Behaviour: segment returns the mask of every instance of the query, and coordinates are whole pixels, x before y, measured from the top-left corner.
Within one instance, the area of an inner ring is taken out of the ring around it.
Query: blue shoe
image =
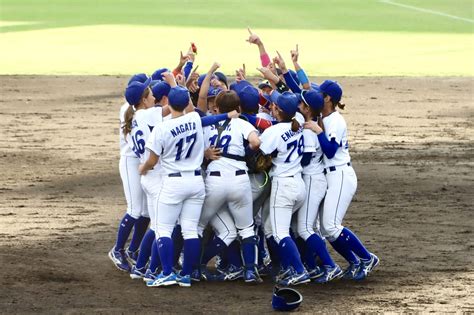
[[[328,266],[324,266],[324,271],[323,275],[315,279],[314,280],[315,283],[326,283],[330,281],[338,278],[342,276],[343,272],[339,266],[335,265],[334,267]]]
[[[243,267],[237,267],[231,264],[228,268],[225,274],[225,278],[223,279],[230,281],[239,280],[237,279],[243,278]]]
[[[248,269],[244,271],[243,276],[245,282],[248,283],[259,283],[263,282],[263,281],[259,275],[255,268],[251,268],[253,269]]]
[[[292,285],[298,285],[308,283],[311,281],[309,274],[305,271],[299,274],[294,274],[289,280],[289,284]]]
[[[190,275],[186,275],[182,276],[181,275],[179,272],[176,276],[176,282],[177,282],[179,286],[186,287],[191,287],[191,277]]]
[[[262,277],[268,276],[270,274],[270,270],[269,266],[262,264],[264,265],[259,265],[257,268],[259,276]]]
[[[172,285],[177,284],[177,278],[176,273],[172,272],[168,275],[164,275],[162,271],[156,278],[154,281],[149,281],[145,284],[149,287],[155,287],[168,286]]]
[[[126,251],[127,258],[130,264],[132,265],[136,265],[139,254],[139,250],[137,250],[134,252],[133,252],[128,249]]]
[[[127,260],[126,255],[124,250],[115,251],[115,247],[109,251],[108,255],[116,267],[120,270],[125,272],[129,272],[130,270],[130,266]]]
[[[310,279],[315,279],[323,275],[324,274],[324,270],[318,266],[317,265],[315,269],[308,270],[308,274],[310,277]]]
[[[355,277],[359,270],[361,265],[359,261],[358,263],[350,263],[350,264],[344,271],[341,278],[351,280],[355,279]]]
[[[371,253],[371,259],[367,261],[365,261],[361,259],[360,267],[354,277],[355,280],[361,280],[365,279],[368,275],[379,263],[379,258],[375,255]]]
[[[226,273],[220,272],[219,271],[215,274],[211,273],[208,269],[207,271],[207,267],[202,266],[201,269],[201,279],[207,281],[217,281],[215,282],[225,281]]]
[[[292,278],[296,273],[294,269],[291,266],[286,269],[285,270],[281,269],[279,274],[276,277],[275,281],[278,285],[283,286],[289,286]]]
[[[151,269],[147,269],[143,277],[143,281],[147,282],[151,281],[155,281],[160,272],[159,269],[152,271]]]
[[[202,277],[201,273],[199,269],[194,269],[196,270],[193,270],[190,276],[191,280],[192,281],[196,282],[200,282]]]
[[[131,280],[132,279],[143,279],[145,275],[146,271],[146,268],[144,267],[139,269],[135,267],[137,266],[132,266],[130,273]]]

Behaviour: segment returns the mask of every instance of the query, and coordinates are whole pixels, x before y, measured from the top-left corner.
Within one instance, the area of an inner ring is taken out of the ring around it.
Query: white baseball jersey
[[[220,138],[219,143],[216,143],[218,136],[218,130],[216,126],[212,125],[204,128],[205,148],[211,146],[215,146],[221,149],[224,156],[217,160],[213,160],[209,165],[207,169],[209,171],[232,170],[248,170],[247,166],[245,161],[239,161],[225,156],[225,154],[229,154],[244,157],[245,155],[244,140],[247,140],[251,132],[258,132],[250,123],[239,118],[233,118],[222,132]],[[220,126],[224,125],[225,121],[218,122]]]
[[[149,152],[145,149],[145,145],[148,140],[151,133],[154,127],[158,125],[162,120],[162,107],[153,107],[146,109],[141,109],[135,112],[132,122],[132,130],[127,136],[126,140],[129,147],[135,155],[139,158],[141,163],[143,163],[147,160],[149,156]]]
[[[120,140],[120,156],[137,157],[128,145],[124,135],[122,127],[124,126],[125,122],[125,114],[130,105],[126,102],[120,109],[119,120],[120,118],[120,126],[119,130]]]
[[[301,160],[304,148],[303,126],[304,120],[301,114],[297,113],[297,120],[300,122],[301,128],[295,132],[291,130],[291,122],[281,122],[266,129],[263,133],[260,138],[262,142],[260,149],[264,154],[271,154],[276,151],[276,157],[273,157],[272,162],[273,166],[270,172],[270,176],[279,176],[284,177],[293,176],[302,171]]]
[[[196,112],[192,112],[179,117],[164,121],[154,128],[149,139],[146,144],[146,148],[152,151],[159,156],[164,173],[168,174],[179,172],[194,171],[200,169],[204,155],[204,138],[200,115]]]
[[[333,158],[329,160],[324,154],[324,163],[326,168],[332,166],[339,166],[344,165],[350,162],[350,157],[348,148],[347,131],[347,126],[345,121],[341,114],[337,111],[336,111],[327,116],[323,118],[323,122],[325,133],[329,140],[335,137],[335,141],[340,145],[336,152]]]
[[[310,160],[309,164],[303,167],[303,174],[308,175],[322,174],[324,170],[323,154],[317,135],[313,131],[308,129],[303,129],[304,144],[304,148],[303,152],[312,154],[311,160]]]

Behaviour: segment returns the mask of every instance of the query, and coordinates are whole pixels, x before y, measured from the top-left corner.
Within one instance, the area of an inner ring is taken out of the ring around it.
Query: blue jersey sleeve
[[[287,72],[283,74],[285,81],[287,85],[291,90],[293,93],[297,93],[297,94],[301,93],[302,90],[293,78],[290,73],[291,72]]]
[[[203,127],[206,127],[212,125],[228,118],[228,117],[227,113],[223,114],[209,116],[201,117],[201,122]]]
[[[329,159],[333,158],[339,146],[335,139],[333,137],[330,142],[324,132],[322,132],[317,136],[323,152],[326,156]]]

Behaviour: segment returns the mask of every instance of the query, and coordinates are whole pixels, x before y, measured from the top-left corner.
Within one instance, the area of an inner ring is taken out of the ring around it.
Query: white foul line
[[[474,19],[465,18],[448,14],[442,12],[426,9],[408,5],[397,3],[393,1],[389,0],[379,0],[380,2],[389,4],[401,7],[418,11],[433,14],[442,16],[450,18],[467,22],[472,23],[474,23]]]

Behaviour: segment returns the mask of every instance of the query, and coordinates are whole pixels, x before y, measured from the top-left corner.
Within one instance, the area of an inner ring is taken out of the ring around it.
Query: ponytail
[[[132,128],[132,122],[134,114],[135,111],[133,106],[131,105],[130,104],[126,111],[124,117],[125,122],[123,126],[122,127],[123,132],[125,137],[131,132]]]
[[[294,132],[298,131],[300,128],[301,127],[299,123],[296,118],[296,116],[294,116],[291,121],[291,130]]]
[[[335,106],[339,107],[341,110],[344,110],[345,106],[345,104],[340,102],[338,102]]]

